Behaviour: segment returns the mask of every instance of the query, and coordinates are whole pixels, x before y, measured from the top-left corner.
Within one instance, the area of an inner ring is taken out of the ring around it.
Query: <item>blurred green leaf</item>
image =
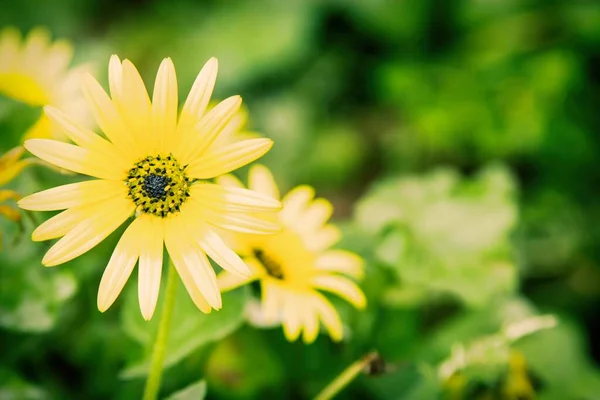
[[[202,380],[176,392],[165,399],[166,400],[202,400],[206,397],[207,386],[205,381]]]
[[[179,283],[177,290],[177,296],[166,351],[165,368],[175,364],[205,344],[222,339],[238,328],[243,322],[243,308],[245,304],[248,292],[246,287],[227,293],[223,294],[223,308],[219,311],[214,311],[210,314],[204,314],[194,305],[183,285]],[[127,292],[121,315],[121,323],[126,334],[150,351],[160,319],[163,296],[160,297],[156,312],[151,321],[145,321],[141,315],[138,302],[137,287],[132,284]],[[150,360],[150,354],[148,350],[145,358],[132,363],[120,373],[121,377],[127,379],[142,377],[147,374]]]

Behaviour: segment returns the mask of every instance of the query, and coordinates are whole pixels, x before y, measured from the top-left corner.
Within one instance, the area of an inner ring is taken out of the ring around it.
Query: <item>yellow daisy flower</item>
[[[14,28],[5,28],[0,33],[0,94],[1,94],[34,107],[40,107],[46,105],[53,105],[79,118],[78,122],[87,122],[87,116],[85,102],[80,91],[82,73],[90,67],[82,66],[68,70],[73,51],[71,46],[67,41],[61,40],[51,43],[49,32],[42,28],[37,28],[31,31],[26,39],[22,41],[20,33]],[[25,137],[55,138],[64,139],[64,134],[57,128],[52,126],[49,119],[42,113],[41,118],[26,132]]]
[[[319,290],[330,292],[339,296],[361,310],[366,304],[364,293],[355,283],[344,275],[358,279],[363,277],[363,260],[355,254],[344,250],[330,249],[340,238],[339,230],[327,222],[332,212],[332,204],[323,198],[314,199],[314,189],[304,185],[295,188],[282,198],[283,209],[275,216],[282,226],[282,231],[272,235],[237,234],[230,237],[234,247],[242,255],[253,273],[246,278],[224,271],[218,276],[220,289],[226,291],[255,280],[260,280],[262,297],[259,317],[263,324],[282,323],[286,339],[294,341],[303,333],[304,343],[311,343],[317,338],[320,320],[334,340],[341,340],[343,335],[342,325],[338,312]],[[279,199],[279,191],[271,173],[265,166],[255,165],[249,170],[249,188],[265,195]],[[217,179],[219,183],[233,187],[243,187],[242,183],[230,174]]]
[[[117,244],[101,280],[98,295],[98,309],[103,312],[114,302],[139,259],[139,301],[143,318],[150,319],[155,309],[160,284],[164,243],[176,269],[195,304],[205,313],[221,308],[221,297],[215,274],[206,255],[225,269],[234,273],[249,274],[246,265],[220,238],[215,229],[269,234],[280,229],[276,224],[257,217],[252,213],[277,211],[281,206],[279,202],[267,196],[245,189],[224,187],[207,181],[251,162],[265,154],[272,146],[271,139],[255,138],[221,146],[211,145],[236,114],[241,102],[240,96],[232,96],[205,113],[217,76],[217,59],[209,60],[199,74],[178,117],[178,92],[174,65],[170,59],[164,59],[159,68],[151,101],[137,70],[131,62],[112,55],[109,65],[110,97],[90,74],[84,78],[83,91],[90,108],[106,139],[76,124],[64,113],[53,107],[45,107],[46,114],[62,128],[75,145],[48,139],[32,139],[25,142],[26,149],[45,161],[71,171],[99,178],[49,189],[22,199],[18,205],[29,210],[66,210],[46,221],[33,232],[32,239],[38,241],[62,237],[44,256],[42,264],[52,266],[69,261],[94,247],[129,218],[134,217]]]
[[[21,159],[22,156],[25,150],[23,147],[17,147],[0,156],[0,215],[14,222],[21,222],[21,215],[17,209],[7,204],[2,204],[9,200],[18,201],[21,197],[16,191],[8,189],[2,189],[2,187],[12,181],[23,169],[27,165],[31,164],[32,159]],[[2,248],[2,233],[0,230],[0,251]]]

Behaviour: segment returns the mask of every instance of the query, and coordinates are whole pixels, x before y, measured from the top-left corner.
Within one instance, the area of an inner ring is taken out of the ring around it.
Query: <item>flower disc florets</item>
[[[152,214],[162,218],[179,211],[181,206],[190,195],[189,190],[192,180],[186,176],[185,171],[172,155],[164,156],[149,156],[137,162],[129,172],[126,183],[129,188],[129,196],[137,206],[137,211]]]

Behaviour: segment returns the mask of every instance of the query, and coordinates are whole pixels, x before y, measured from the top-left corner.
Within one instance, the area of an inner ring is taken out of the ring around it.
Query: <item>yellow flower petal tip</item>
[[[23,39],[17,30],[10,28],[0,31],[0,60],[3,60],[0,76],[0,94],[35,107],[51,104],[76,116],[79,122],[84,123],[91,122],[89,113],[84,112],[85,101],[77,86],[72,84],[90,67],[80,66],[69,69],[74,51],[71,46],[66,40],[57,40],[52,42],[49,31],[44,28],[34,28]],[[60,140],[65,139],[65,135],[55,126],[51,124],[43,116],[25,132],[24,137],[35,137],[54,138]]]
[[[235,248],[245,249],[246,261],[253,271],[254,278],[259,280],[261,287],[260,317],[250,317],[250,321],[256,320],[259,327],[262,320],[273,318],[282,325],[286,339],[290,341],[298,340],[301,334],[303,343],[314,343],[319,332],[319,324],[323,325],[333,340],[340,341],[343,336],[343,326],[338,312],[332,304],[321,292],[328,292],[341,298],[359,309],[365,309],[368,300],[354,280],[364,275],[364,261],[357,255],[348,251],[330,249],[340,238],[340,229],[328,223],[333,210],[331,203],[321,198],[315,199],[315,190],[307,185],[301,185],[291,190],[281,201],[283,208],[278,212],[276,221],[281,227],[281,231],[268,235],[249,234],[243,233],[237,234],[231,239]],[[249,188],[272,198],[279,198],[279,191],[269,170],[265,166],[253,165],[249,171]],[[222,274],[221,289],[230,290],[242,284],[230,274]]]
[[[109,62],[110,96],[89,73],[83,75],[83,92],[89,108],[104,136],[85,128],[60,104],[49,104],[43,110],[74,144],[44,139],[25,140],[24,147],[42,160],[61,169],[90,176],[89,180],[46,190],[19,200],[19,207],[40,211],[62,211],[33,231],[32,240],[59,239],[43,258],[42,264],[52,266],[67,262],[92,249],[123,224],[128,224],[108,262],[99,289],[98,309],[104,312],[115,301],[136,265],[144,272],[144,301],[140,302],[141,315],[148,321],[152,316],[155,306],[153,296],[158,294],[163,251],[165,247],[189,293],[200,310],[206,312],[223,307],[215,273],[207,256],[224,268],[246,275],[251,273],[222,237],[225,231],[263,233],[273,226],[280,203],[251,191],[228,193],[223,186],[205,182],[244,166],[262,156],[273,145],[270,139],[247,139],[240,131],[243,127],[236,117],[242,98],[234,95],[212,111],[207,109],[215,82],[218,65],[216,58],[210,58],[200,73],[180,113],[175,68],[170,58],[165,58],[160,65],[154,90],[150,96],[133,62],[112,55]],[[210,186],[213,197],[205,198],[198,189]]]

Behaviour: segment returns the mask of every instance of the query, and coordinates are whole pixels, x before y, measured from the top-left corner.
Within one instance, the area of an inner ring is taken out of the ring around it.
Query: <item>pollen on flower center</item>
[[[129,188],[129,196],[137,206],[137,211],[153,214],[160,217],[165,217],[179,211],[181,206],[189,196],[189,190],[192,180],[186,176],[185,171],[172,155],[164,156],[149,156],[137,162],[129,172],[126,183]]]
[[[280,280],[284,279],[283,271],[280,263],[275,260],[267,255],[262,249],[253,249],[253,255],[264,267],[269,276]]]

